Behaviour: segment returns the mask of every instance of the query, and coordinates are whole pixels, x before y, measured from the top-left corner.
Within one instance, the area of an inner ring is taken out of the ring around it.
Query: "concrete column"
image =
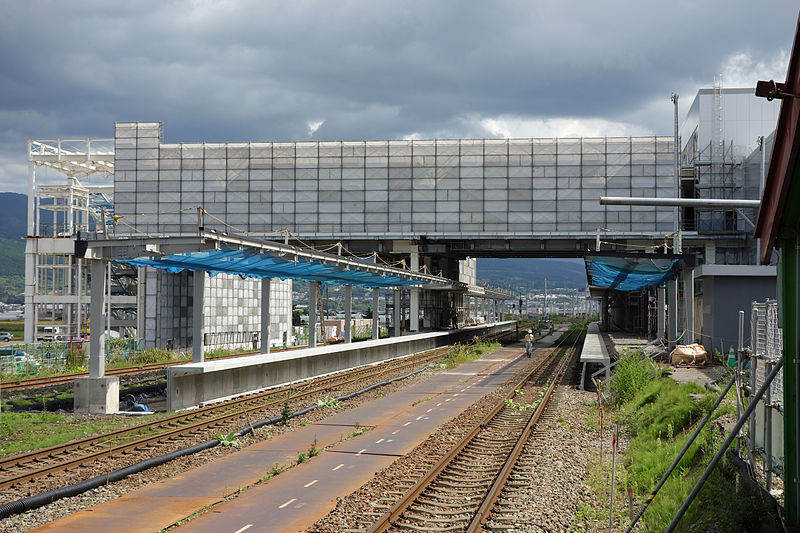
[[[309,319],[308,342],[308,347],[316,347],[316,342],[317,311],[318,299],[317,301],[319,290],[319,282],[309,282]]]
[[[76,326],[77,324],[76,338],[81,338],[83,337],[81,329],[83,318],[82,295],[83,297],[83,260],[78,257],[77,262],[76,293],[77,301],[77,309]],[[137,338],[144,338],[143,329],[137,329]],[[140,311],[137,307],[137,322],[139,319],[139,315]],[[142,303],[141,314],[144,315],[144,307]],[[143,267],[139,267],[137,271],[143,271]],[[139,301],[138,296],[137,297],[137,306]],[[142,302],[144,301],[144,297],[142,296]],[[142,324],[144,319],[142,316]],[[138,276],[142,275],[140,272]]]
[[[344,333],[345,343],[349,343],[352,342],[352,285],[345,285],[345,316]]]
[[[678,284],[676,280],[670,280],[667,285],[668,289],[668,320],[667,335],[669,342],[669,347],[671,348],[675,346],[678,333],[677,331],[678,325],[677,317],[678,307]]]
[[[25,343],[31,343],[35,342],[36,328],[36,322],[34,298],[37,289],[36,270],[36,257],[38,240],[29,238],[26,242],[25,259],[24,315],[24,334],[23,338]],[[31,216],[29,211],[29,217]]]
[[[714,240],[710,240],[705,243],[705,264],[716,264],[716,252],[715,248],[716,244]]]
[[[105,292],[105,261],[101,260],[90,261],[90,272],[91,276],[90,287],[91,294],[90,307],[90,318],[91,322],[90,335],[89,378],[104,378],[105,364],[104,343],[105,335],[103,331],[104,322]]]
[[[105,334],[109,336],[111,335],[111,297],[112,299],[111,289],[112,281],[111,262],[107,262],[107,273],[106,292],[107,290],[106,302],[107,308],[106,317]]]
[[[690,344],[694,342],[696,336],[694,330],[694,270],[686,267],[683,271],[684,277],[684,307],[685,327],[686,331],[685,338],[685,343]]]
[[[372,306],[373,310],[372,327],[372,339],[379,339],[380,328],[379,317],[379,288],[375,287],[373,290],[373,302]]]
[[[204,361],[203,341],[204,327],[203,329],[204,319],[204,291],[206,271],[197,270],[193,272],[193,288],[192,343],[192,363],[199,363]]]
[[[145,267],[137,267],[137,295],[136,299],[137,305],[137,338],[142,340],[145,338],[146,316],[146,290]],[[78,270],[80,274],[80,258],[78,261]],[[78,319],[78,323],[80,326],[80,313],[79,311]],[[78,285],[79,289],[78,291],[80,294],[80,282]]]
[[[409,289],[410,324],[409,328],[412,333],[415,333],[419,331],[419,295],[420,289],[417,287],[413,287]],[[417,272],[419,271],[419,253],[417,250],[413,250],[410,255],[410,267],[412,271]]]
[[[401,334],[400,320],[401,316],[400,309],[401,302],[400,301],[400,289],[394,289],[393,292],[393,336],[400,336]]]
[[[663,337],[665,333],[665,287],[660,285],[657,289],[657,300],[656,304],[657,310],[657,335],[659,339]]]
[[[90,265],[90,315],[91,327],[90,332],[89,375],[76,378],[73,385],[74,397],[74,412],[84,414],[92,413],[99,414],[111,414],[119,411],[119,378],[115,376],[105,377],[105,365],[104,342],[105,338],[104,325],[105,294],[106,260],[91,260]]]
[[[261,341],[261,352],[267,354],[270,350],[270,340],[271,336],[270,327],[271,318],[270,313],[271,287],[271,278],[262,278],[261,283],[261,329],[260,333]]]

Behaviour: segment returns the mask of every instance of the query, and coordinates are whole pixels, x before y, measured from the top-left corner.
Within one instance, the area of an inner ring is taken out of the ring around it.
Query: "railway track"
[[[321,396],[330,396],[332,391],[350,387],[357,383],[368,381],[375,382],[390,374],[400,374],[440,358],[453,347],[449,346],[370,367],[362,367],[307,381],[235,398],[228,401],[169,416],[111,432],[5,458],[0,461],[0,491],[21,483],[33,481],[65,471],[95,464],[112,456],[130,456],[133,461],[140,451],[167,443],[177,450],[187,441],[196,441],[201,436],[239,420],[242,427],[266,413],[272,416],[279,413],[288,395],[290,404],[298,405],[304,402],[313,402]]]
[[[8,381],[0,383],[0,392],[8,392],[27,389],[43,387],[47,387],[73,383],[76,378],[88,376],[88,372],[65,374],[54,376],[29,378],[16,381]],[[131,367],[106,369],[105,376],[121,376],[138,374],[164,370],[168,367],[178,365],[185,364],[189,361],[177,361],[173,362],[157,363],[139,365]],[[247,352],[216,357],[212,360],[214,360],[249,356],[261,353],[260,351]],[[298,348],[293,347],[281,351],[293,350]]]
[[[76,378],[88,376],[89,372],[82,372],[46,377],[37,377],[13,381],[0,382],[0,393],[9,392],[20,390],[55,386],[73,383]],[[172,366],[185,364],[189,361],[174,361],[176,362],[155,363],[122,368],[105,369],[105,376],[125,376],[160,371]],[[513,330],[486,337],[487,340],[495,341],[506,340],[516,334]],[[260,350],[216,357],[212,360],[242,357],[259,354]],[[305,348],[305,346],[299,346],[276,350],[280,352]]]
[[[401,497],[378,520],[368,531],[372,532],[399,531],[479,531],[492,512],[526,444],[534,426],[544,412],[554,389],[563,378],[582,335],[577,328],[565,336],[559,346],[539,362],[505,399],[497,404],[475,428],[450,450],[448,454],[415,482],[410,479],[401,480],[393,495]]]

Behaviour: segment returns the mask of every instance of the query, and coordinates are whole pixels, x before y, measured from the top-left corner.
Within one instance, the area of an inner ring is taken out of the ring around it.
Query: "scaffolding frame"
[[[49,139],[28,141],[28,211],[25,259],[25,342],[59,341],[86,336],[89,330],[89,271],[83,259],[75,255],[75,243],[82,232],[96,231],[104,232],[113,219],[113,184],[91,185],[81,183],[84,178],[113,178],[115,157],[114,138],[88,138],[84,139]],[[110,281],[106,296],[106,322],[102,329],[119,328],[130,333],[138,330],[136,316],[141,303],[136,291],[138,284],[129,282],[128,267],[114,264],[106,274]],[[65,177],[65,183],[37,183],[37,170],[41,167],[52,168]]]

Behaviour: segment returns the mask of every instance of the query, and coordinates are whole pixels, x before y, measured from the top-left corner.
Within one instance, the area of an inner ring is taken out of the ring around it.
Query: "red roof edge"
[[[798,136],[798,120],[800,116],[800,15],[799,13],[794,41],[787,71],[786,83],[782,86],[773,82],[759,82],[756,95],[771,98],[780,98],[782,101],[771,154],[769,166],[755,228],[755,236],[762,240],[760,262],[768,265],[771,257],[798,154],[800,143]],[[765,95],[765,88],[772,86],[772,91]]]

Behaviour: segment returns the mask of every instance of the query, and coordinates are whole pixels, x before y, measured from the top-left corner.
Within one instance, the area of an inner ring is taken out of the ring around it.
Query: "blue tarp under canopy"
[[[144,257],[117,261],[143,267],[148,266],[165,270],[170,273],[179,273],[185,270],[194,271],[200,270],[208,272],[211,277],[221,273],[237,275],[243,278],[273,278],[315,281],[337,285],[352,285],[370,288],[381,287],[388,287],[425,284],[423,281],[353,269],[348,270],[343,267],[300,258],[295,262],[268,254],[254,252],[253,250],[232,250],[224,249],[220,251],[207,251],[168,255],[155,258]],[[365,267],[372,265],[365,262]]]
[[[674,278],[678,259],[636,258],[629,258],[593,256],[587,256],[585,260],[589,285],[621,291],[636,291],[651,287],[660,285]]]

